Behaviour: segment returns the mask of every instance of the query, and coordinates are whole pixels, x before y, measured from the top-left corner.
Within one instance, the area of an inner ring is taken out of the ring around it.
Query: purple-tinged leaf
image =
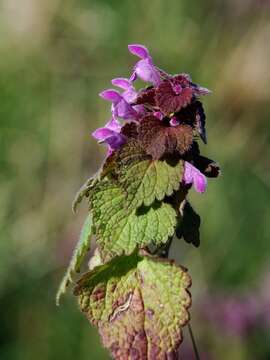
[[[192,283],[190,277],[185,269],[176,265],[172,261],[133,254],[128,257],[119,257],[104,265],[96,267],[93,271],[86,273],[81,279],[73,292],[78,296],[80,308],[84,312],[91,323],[98,327],[104,346],[108,348],[115,360],[142,359],[153,359],[158,360],[178,358],[178,349],[183,339],[182,329],[189,321],[188,309],[191,304],[191,298],[188,289]]]
[[[159,121],[159,119],[152,115],[148,115],[140,123],[138,129],[138,138],[146,152],[154,158],[152,159],[159,159],[166,154],[173,154],[174,152],[178,153],[182,155],[186,153],[190,148],[192,144],[193,140],[193,134],[192,127],[188,125],[181,125],[173,127],[167,126],[163,121]]]
[[[193,93],[192,88],[188,87],[182,88],[177,88],[177,91],[174,89],[177,84],[173,85],[171,81],[165,80],[159,85],[156,91],[155,97],[156,103],[159,108],[166,116],[179,111],[186,106],[191,103],[193,97]]]

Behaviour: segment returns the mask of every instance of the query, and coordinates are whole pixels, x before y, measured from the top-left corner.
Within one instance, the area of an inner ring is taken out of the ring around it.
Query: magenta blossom
[[[190,163],[186,161],[185,162],[185,166],[183,180],[185,184],[193,184],[196,191],[200,193],[201,193],[205,192],[207,184],[207,180],[203,173],[202,173],[195,167]]]
[[[155,117],[161,121],[162,119],[163,121],[163,115],[160,111],[156,111],[153,113]]]
[[[155,87],[159,85],[161,81],[160,77],[160,73],[153,63],[152,58],[148,50],[145,46],[138,44],[130,44],[132,45],[128,45],[128,49],[133,55],[138,56],[141,60],[138,61],[135,66],[132,74],[130,80],[133,81],[138,77],[143,80],[143,81],[152,83]]]
[[[133,103],[136,99],[137,97],[137,93],[134,87],[132,82],[128,79],[124,78],[116,78],[111,81],[113,85],[118,87],[124,90],[125,91],[121,94],[125,100],[129,103]]]
[[[118,117],[122,118],[126,120],[135,120],[138,118],[138,114],[135,109],[131,106],[119,92],[113,89],[108,89],[100,93],[100,96],[104,99],[108,101],[112,102],[112,111],[113,117]]]
[[[136,90],[135,89],[131,80],[124,78],[116,78],[111,81],[113,85],[118,87],[124,90],[122,94],[121,94],[124,99],[127,103],[132,104],[137,101],[136,100],[138,95]],[[134,110],[136,111],[139,116],[141,116],[145,114],[145,109],[143,105],[132,105]]]
[[[170,125],[173,127],[178,126],[180,123],[176,116],[173,116],[170,121]]]
[[[91,135],[101,143],[106,143],[108,146],[108,153],[109,155],[115,150],[125,143],[126,139],[125,136],[120,133],[121,129],[121,125],[116,119],[112,118],[104,127],[96,129]]]

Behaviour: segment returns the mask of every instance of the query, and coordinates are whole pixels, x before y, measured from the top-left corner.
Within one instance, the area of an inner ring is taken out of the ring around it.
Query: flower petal
[[[199,171],[194,175],[194,179],[193,182],[195,190],[200,193],[204,193],[206,190],[207,184],[207,180],[205,176],[200,172]]]
[[[113,118],[104,126],[107,128],[111,130],[119,133],[120,132],[122,127],[118,120],[114,118]]]
[[[121,145],[125,143],[127,137],[120,133],[121,127],[119,123],[116,119],[112,118],[106,125],[105,127],[96,129],[92,134],[92,136],[100,142],[106,143],[108,146],[108,155],[110,155],[113,151],[114,150],[118,149]]]
[[[103,91],[99,94],[102,98],[113,103],[118,103],[122,98],[122,97],[119,92],[113,89],[108,89]]]
[[[161,81],[159,73],[156,69],[151,60],[147,59],[143,59],[145,60],[140,60],[135,66],[135,70],[138,77],[140,77],[143,81],[147,82],[151,82],[154,86],[158,86],[159,85]]]
[[[138,118],[138,114],[137,113],[129,103],[123,98],[114,106],[113,107],[113,112],[114,116],[122,118],[126,120],[135,120]]]
[[[176,116],[173,116],[170,121],[170,125],[174,127],[179,125],[179,121]]]
[[[125,90],[122,94],[122,97],[129,103],[131,103],[135,101],[137,97],[137,93],[133,85],[131,80],[124,78],[116,78],[112,80],[112,84]]]
[[[134,70],[129,79],[131,82],[134,82],[137,78],[136,70]]]
[[[131,81],[129,79],[123,78],[114,78],[116,79],[112,79],[112,81],[111,81],[113,85],[121,88],[125,90],[129,89],[132,85],[131,86]]]
[[[145,46],[138,44],[131,44],[127,46],[130,52],[131,53],[139,57],[142,59],[150,58],[150,55],[148,50]]]
[[[109,145],[111,149],[115,150],[119,148],[120,146],[124,144],[126,140],[124,136],[121,134],[119,134],[115,133],[115,134],[111,136],[106,139],[106,143]]]
[[[153,114],[154,116],[160,120],[164,119],[163,118],[163,114],[159,111],[155,111]]]
[[[143,105],[134,105],[133,108],[137,113],[139,118],[140,117],[141,117],[145,115],[147,110],[145,108]]]
[[[105,127],[101,128],[99,128],[95,130],[92,134],[93,137],[99,141],[103,141],[107,139],[109,137],[113,135],[114,133],[113,131]]]
[[[195,167],[190,163],[186,161],[185,162],[185,168],[183,180],[185,183],[186,184],[193,184],[196,191],[201,193],[205,192],[207,184],[207,180],[205,176]]]
[[[183,180],[185,183],[186,184],[192,184],[193,182],[193,168],[194,168],[189,162],[185,161],[185,166]]]
[[[122,95],[125,100],[129,103],[134,103],[137,97],[137,93],[135,89],[133,87],[129,87],[131,88],[122,93]]]

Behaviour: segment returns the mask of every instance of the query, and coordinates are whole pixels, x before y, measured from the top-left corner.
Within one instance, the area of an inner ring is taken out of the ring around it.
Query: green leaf
[[[87,217],[83,225],[80,236],[79,240],[76,246],[72,257],[70,263],[62,280],[59,287],[56,297],[56,304],[59,305],[61,296],[64,295],[69,285],[69,284],[73,282],[73,277],[75,273],[79,273],[81,265],[90,247],[90,240],[92,232],[92,217],[91,212]]]
[[[179,189],[183,174],[184,169],[182,160],[175,161],[173,162],[168,159],[160,160],[153,160],[150,156],[146,154],[137,141],[131,139],[119,152],[117,160],[118,165],[117,172],[119,176],[119,181],[126,193],[126,206],[133,209],[143,204],[147,206],[151,205],[155,199],[162,200],[166,195],[169,196],[175,191]]]
[[[74,199],[72,203],[72,210],[75,214],[76,213],[78,206],[84,198],[89,196],[89,192],[91,188],[95,185],[98,180],[99,172],[87,180],[81,187],[76,194]]]
[[[158,360],[170,358],[175,358],[182,339],[182,328],[189,320],[188,308],[191,304],[191,297],[188,289],[192,283],[190,277],[185,269],[176,265],[172,261],[140,255],[134,253],[130,256],[124,256],[113,259],[110,263],[100,266],[85,274],[78,283],[74,291],[79,298],[80,307],[92,324],[98,327],[104,344],[111,352],[115,359],[154,359]]]
[[[93,215],[93,221],[97,238],[97,243],[103,260],[106,261],[117,255],[128,254],[132,253],[137,246],[141,248],[150,245],[158,246],[166,243],[169,237],[173,235],[176,224],[176,212],[170,204],[155,201],[150,207],[142,206],[137,209],[126,209],[126,195],[122,188],[120,188],[117,182],[107,179],[102,179],[95,187],[91,193],[90,200],[90,205]]]

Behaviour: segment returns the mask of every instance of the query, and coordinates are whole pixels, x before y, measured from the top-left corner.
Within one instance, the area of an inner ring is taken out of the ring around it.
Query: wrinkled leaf
[[[72,283],[74,274],[80,272],[80,268],[85,256],[88,251],[90,247],[90,240],[92,232],[92,217],[91,212],[87,217],[83,225],[81,232],[80,237],[75,249],[69,265],[65,274],[60,284],[56,297],[56,302],[58,306],[62,295],[64,295],[70,283]]]
[[[186,269],[175,265],[173,261],[132,254],[133,255],[115,258],[111,262],[96,268],[91,272],[85,274],[78,283],[74,292],[79,298],[80,307],[92,324],[98,327],[104,344],[111,352],[115,360],[142,359],[177,359],[178,349],[182,341],[182,328],[189,320],[188,309],[191,303],[191,298],[188,289],[192,283]]]
[[[177,153],[183,155],[190,150],[193,142],[193,130],[191,126],[186,124],[182,124],[174,127],[170,127],[166,122],[160,121],[153,115],[148,115],[141,121],[138,130],[138,138],[143,148],[154,159],[159,159],[167,154],[172,154]]]
[[[157,89],[155,97],[156,103],[161,111],[166,115],[170,115],[171,113],[175,113],[179,111],[186,106],[191,103],[193,96],[193,89],[190,87],[182,87],[180,83],[176,79],[172,81],[166,80],[161,83]],[[181,91],[180,89],[179,93],[175,90],[175,85],[180,86]]]
[[[109,179],[102,179],[95,187],[91,193],[90,200],[90,205],[93,215],[93,221],[97,238],[97,242],[102,259],[106,261],[117,255],[130,254],[137,246],[141,248],[150,245],[154,245],[158,246],[166,243],[169,237],[173,235],[176,223],[176,212],[170,204],[155,201],[150,207],[142,206],[136,209],[130,208],[126,208],[127,197],[123,189],[119,187],[118,183]]]
[[[118,171],[119,180],[126,193],[126,206],[129,208],[135,208],[143,204],[147,206],[153,203],[154,199],[161,200],[167,195],[168,196],[179,189],[184,169],[182,160],[171,162],[168,160],[154,160],[144,152],[138,142],[131,140],[119,152],[117,160],[118,162]]]
[[[156,89],[152,87],[147,87],[149,88],[144,89],[139,92],[136,100],[136,104],[142,104],[152,106],[156,106],[156,98],[155,100]]]
[[[123,126],[121,130],[121,134],[122,134],[128,138],[136,138],[138,134],[137,131],[137,124],[133,122],[131,123],[127,123]]]
[[[78,206],[84,198],[89,196],[89,192],[90,190],[95,184],[98,180],[99,176],[99,172],[92,177],[87,180],[81,187],[76,194],[74,199],[72,203],[72,210],[75,214],[76,213]]]

